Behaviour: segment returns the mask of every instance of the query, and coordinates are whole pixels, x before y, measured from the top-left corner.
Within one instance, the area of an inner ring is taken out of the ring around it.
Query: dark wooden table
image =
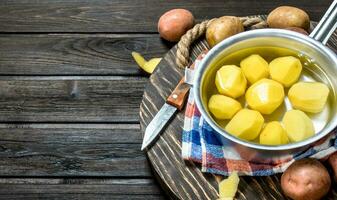
[[[292,0],[288,1],[276,0],[261,1],[255,0],[215,0],[165,1],[151,0],[141,1],[121,0],[117,1],[107,0],[94,1],[90,0],[1,0],[0,5],[0,199],[34,199],[38,198],[59,199],[164,199],[165,195],[151,172],[151,168],[144,153],[140,151],[141,137],[139,122],[139,106],[148,77],[139,69],[131,58],[131,50],[143,53],[147,58],[163,56],[173,45],[162,41],[157,34],[156,23],[160,15],[165,11],[172,8],[187,8],[193,12],[198,21],[224,15],[237,15],[242,16],[267,13],[274,7],[284,4],[297,6],[307,10],[313,20],[318,21],[332,0]]]

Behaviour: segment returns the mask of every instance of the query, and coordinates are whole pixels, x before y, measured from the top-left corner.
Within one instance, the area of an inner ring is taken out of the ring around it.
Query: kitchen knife
[[[184,82],[184,76],[180,81],[176,87],[167,99],[166,102],[161,108],[146,128],[142,145],[141,150],[143,150],[151,144],[156,138],[165,126],[176,112],[178,110],[182,110],[188,93],[190,88],[190,85]]]

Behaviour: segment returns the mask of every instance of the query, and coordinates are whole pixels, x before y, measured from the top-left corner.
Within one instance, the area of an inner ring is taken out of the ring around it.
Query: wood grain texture
[[[79,194],[55,193],[44,193],[42,194],[8,194],[1,195],[0,193],[0,199],[9,200],[34,200],[38,199],[59,200],[73,200],[71,199],[78,200],[91,200],[95,199],[104,200],[145,200],[143,199],[150,200],[162,200],[166,199],[164,195],[127,195],[129,194],[124,195],[120,194],[121,195],[116,195],[108,193],[103,193],[85,194],[87,193]]]
[[[0,199],[62,199],[66,200],[73,199],[137,199],[148,199],[155,200],[164,199],[161,191],[157,186],[153,179],[129,179],[95,178],[91,179],[85,178],[29,178],[0,178]]]
[[[134,0],[114,0],[116,1],[104,0],[97,1],[89,0],[56,0],[46,0],[40,1],[34,0],[30,1],[24,0],[4,0],[0,2],[0,32],[106,32],[157,32],[157,21],[162,13],[170,9],[177,8],[184,8],[188,9],[194,14],[197,21],[225,15],[233,15],[242,16],[268,13],[274,8],[285,3],[283,0],[266,0],[260,1],[242,0],[238,3],[237,0],[213,0],[209,1],[199,0],[182,1],[174,0],[167,1],[147,0],[142,1]],[[312,20],[317,21],[333,0],[289,0],[285,4],[300,7],[308,12]]]
[[[5,122],[127,122],[138,123],[139,106],[147,78],[137,77],[102,76],[96,77],[64,77],[60,76],[54,77],[6,77],[2,76],[0,79],[0,121]]]
[[[130,177],[151,177],[150,169],[144,153],[140,151],[141,143],[141,136],[138,124],[0,124],[0,176],[39,176],[73,176]],[[2,192],[2,186],[0,186],[0,195]]]
[[[173,198],[184,199],[217,199],[218,195],[217,191],[219,178],[213,175],[202,173],[199,166],[191,162],[184,161],[181,156],[181,137],[184,115],[184,110],[176,115],[166,128],[152,147],[147,153],[150,161],[157,175],[163,186]],[[150,78],[150,83],[146,86],[141,106],[140,118],[142,131],[143,132],[148,124],[161,107],[167,97],[175,87],[178,82],[183,75],[183,71],[178,69],[175,63],[175,57],[176,47],[169,51],[156,71]],[[280,175],[265,177],[241,177],[239,188],[236,199],[287,199],[282,192],[280,185]],[[191,61],[197,56],[206,48],[206,41],[200,41],[192,49]],[[327,199],[337,199],[337,188],[333,185],[334,190],[330,192]],[[336,41],[337,36],[335,32],[331,41]]]
[[[0,75],[121,75],[144,76],[146,75],[137,65],[132,58],[131,53],[133,51],[140,52],[145,58],[160,57],[168,50],[171,44],[165,42],[159,38],[158,34],[0,34]]]

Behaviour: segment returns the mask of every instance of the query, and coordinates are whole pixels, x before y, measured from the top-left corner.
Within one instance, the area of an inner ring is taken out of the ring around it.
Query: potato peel
[[[142,68],[145,71],[150,74],[151,74],[159,63],[160,63],[161,59],[162,58],[153,58],[151,59],[147,62],[146,62]]]
[[[153,58],[148,61],[146,60],[145,59],[140,53],[136,52],[132,52],[131,54],[135,61],[139,66],[142,69],[146,72],[150,74],[151,74],[159,63],[160,63],[161,59],[162,58]]]
[[[146,62],[147,62],[141,54],[137,52],[133,52],[131,53],[134,59],[138,65],[142,68]]]

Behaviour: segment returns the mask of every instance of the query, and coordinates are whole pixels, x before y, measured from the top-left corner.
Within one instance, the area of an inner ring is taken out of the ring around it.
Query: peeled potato
[[[263,114],[270,114],[278,108],[282,103],[284,99],[284,91],[283,86],[279,83],[273,80],[267,79],[263,79],[251,85],[248,89],[245,96],[246,98],[247,103],[249,107],[262,113]]]
[[[223,66],[217,71],[215,81],[216,86],[220,94],[226,95],[232,97],[232,98],[236,98],[244,94],[246,88],[247,82],[246,78],[245,77],[240,68],[234,65],[226,65],[224,66]]]
[[[230,198],[234,198],[238,188],[239,182],[240,180],[238,175],[237,172],[233,172],[227,179],[222,180],[219,184],[219,195],[220,199]]]
[[[300,76],[302,69],[302,65],[299,59],[295,57],[291,56],[286,56],[284,57],[280,57],[273,60],[269,63],[269,67],[270,73],[272,79],[277,81],[284,85],[285,87],[289,87],[290,86],[296,82]]]
[[[269,122],[264,128],[261,133],[259,138],[259,142],[260,144],[269,145],[281,145],[286,144],[289,142],[287,134],[285,130],[280,123],[281,122],[275,121],[271,122]]]
[[[236,100],[232,98],[222,95],[212,95],[208,103],[208,107],[210,111],[215,117],[215,118],[223,120],[226,119],[231,119],[242,107],[240,103]]]
[[[254,54],[244,59],[240,62],[240,66],[245,76],[249,83],[253,84],[254,83],[261,79],[266,78],[269,76],[268,62],[264,60],[261,56],[257,54]]]
[[[303,30],[308,30],[310,26],[310,20],[308,14],[304,11],[298,8],[289,6],[281,6],[279,7],[278,7],[272,11],[270,13],[267,18],[267,22],[269,27],[274,28],[278,28],[297,27],[305,29]]]
[[[323,110],[327,100],[327,98],[329,94],[329,89],[325,84],[317,82],[300,82],[295,84],[289,89],[288,96],[291,103],[294,108],[307,112],[314,113],[318,113],[322,111]]]
[[[225,129],[227,132],[233,135],[242,139],[249,140],[253,140],[258,137],[264,123],[264,119],[262,115],[257,111],[247,109],[243,109],[234,115],[234,116],[226,126]]]
[[[206,39],[211,48],[223,40],[231,36],[244,31],[244,27],[241,21],[238,17],[230,16],[224,16],[217,19],[213,20],[207,29],[206,34]]]
[[[291,110],[286,112],[282,120],[282,122],[286,131],[288,137],[291,142],[299,142],[308,138],[314,135],[315,132],[313,124],[310,118],[303,112],[299,110]]]
[[[189,11],[185,9],[173,9],[169,11],[168,11],[161,16],[158,22],[158,33],[159,31],[161,37],[171,42],[176,42],[180,40],[181,36],[183,36],[187,31],[193,27],[194,23],[194,18],[193,14]]]

